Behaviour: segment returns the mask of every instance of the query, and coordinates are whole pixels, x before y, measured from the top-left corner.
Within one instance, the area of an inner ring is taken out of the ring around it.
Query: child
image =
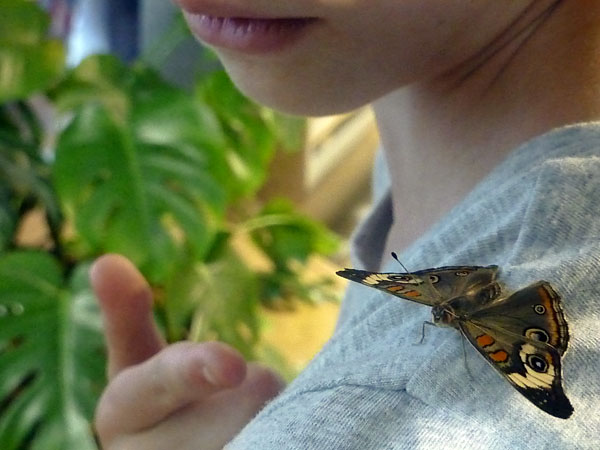
[[[594,448],[600,440],[600,416],[597,412],[600,388],[599,274],[600,256],[600,123],[593,123],[600,115],[600,2],[589,0],[346,0],[220,0],[179,0],[194,34],[214,48],[234,81],[250,96],[266,104],[291,113],[314,115],[341,112],[371,102],[375,110],[387,165],[377,173],[375,208],[354,237],[355,266],[370,270],[402,271],[388,256],[391,250],[403,250],[400,258],[411,271],[446,265],[499,265],[501,283],[514,291],[538,280],[548,280],[561,296],[568,324],[570,349],[563,359],[565,391],[575,410],[567,421],[552,417],[528,402],[469,347],[464,355],[460,335],[452,330],[428,327],[423,343],[416,346],[431,309],[357,285],[349,286],[335,335],[304,372],[284,391],[275,373],[245,361],[233,350],[219,343],[181,343],[166,347],[151,320],[149,289],[140,274],[122,257],[107,254],[96,263],[90,275],[104,311],[111,380],[97,408],[97,428],[104,448],[183,449],[296,449],[409,449]]]

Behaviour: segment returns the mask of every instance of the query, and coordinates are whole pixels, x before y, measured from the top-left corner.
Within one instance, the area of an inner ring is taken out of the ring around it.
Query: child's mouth
[[[194,35],[199,39],[210,46],[250,53],[259,53],[277,51],[292,43],[300,37],[309,25],[314,23],[318,19],[312,18],[256,18],[234,17],[219,17],[202,14],[194,14],[186,13],[185,16]]]

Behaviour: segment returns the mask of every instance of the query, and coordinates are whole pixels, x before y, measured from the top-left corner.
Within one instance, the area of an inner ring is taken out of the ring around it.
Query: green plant
[[[169,340],[218,338],[233,345],[250,358],[268,357],[258,346],[260,334],[259,306],[290,294],[309,300],[321,287],[299,282],[295,267],[313,254],[333,252],[338,241],[324,227],[297,213],[289,202],[279,199],[264,204],[255,199],[276,148],[298,139],[301,123],[256,106],[237,92],[222,71],[201,78],[193,92],[186,92],[167,83],[141,62],[129,67],[109,56],[93,56],[67,72],[61,44],[46,37],[48,18],[32,1],[3,0],[0,21],[0,449],[95,449],[96,445],[90,424],[96,399],[105,383],[100,316],[86,277],[90,262],[104,252],[120,252],[134,261],[149,280],[156,294],[156,314]],[[41,246],[27,248],[18,236],[24,219],[35,213],[43,215],[48,237]],[[238,243],[257,247],[269,263],[270,269],[257,273],[250,268]]]

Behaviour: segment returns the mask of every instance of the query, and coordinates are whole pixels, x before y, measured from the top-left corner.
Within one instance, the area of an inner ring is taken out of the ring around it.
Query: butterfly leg
[[[463,354],[464,360],[465,368],[471,380],[475,379],[472,374],[469,367],[468,362],[467,356],[465,343],[466,339],[461,332],[461,337]]]
[[[420,340],[413,345],[419,345],[423,343],[425,336],[425,325],[438,326],[434,323],[429,321],[424,321],[422,325],[422,335]]]

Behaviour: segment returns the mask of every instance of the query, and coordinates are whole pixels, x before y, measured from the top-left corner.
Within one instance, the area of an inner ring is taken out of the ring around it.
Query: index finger
[[[101,257],[95,262],[90,271],[90,281],[98,299],[102,310],[106,341],[108,352],[108,374],[110,379],[127,367],[143,362],[159,352],[166,345],[154,321],[152,313],[152,292],[144,277],[129,260],[122,256],[114,254],[108,254]]]

